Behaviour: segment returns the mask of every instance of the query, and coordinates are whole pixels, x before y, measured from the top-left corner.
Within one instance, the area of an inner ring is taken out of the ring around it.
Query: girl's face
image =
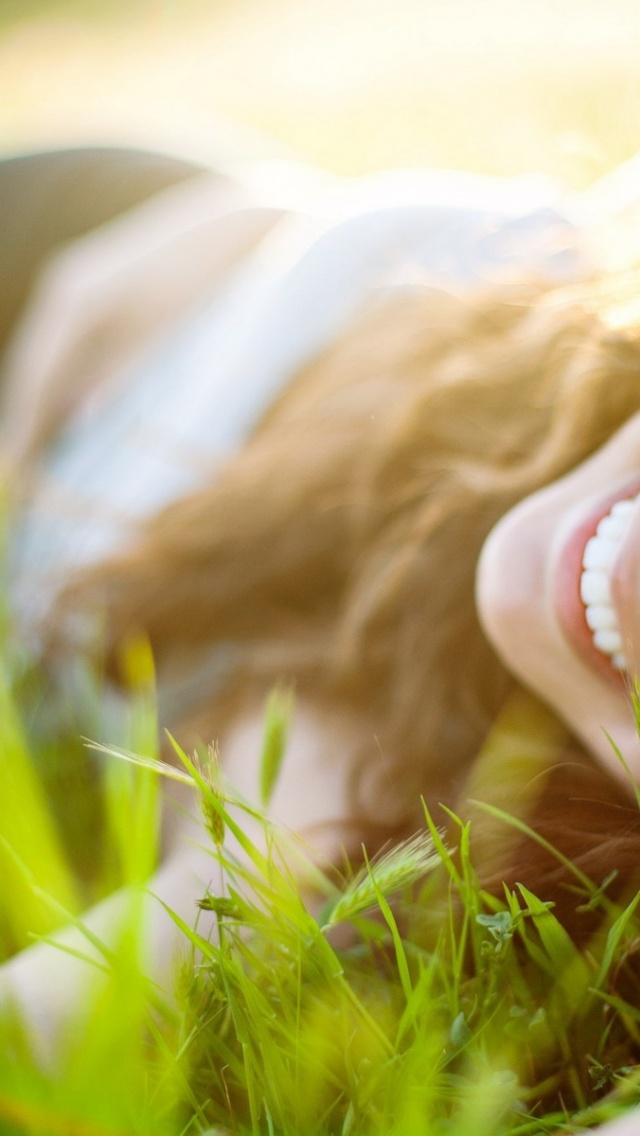
[[[635,777],[640,781],[640,746],[628,691],[636,674],[640,675],[640,417],[638,413],[590,458],[560,480],[531,495],[509,512],[489,534],[480,557],[477,579],[477,606],[486,634],[511,672],[556,710],[574,732],[606,767],[625,780],[626,775],[610,741],[617,745]]]

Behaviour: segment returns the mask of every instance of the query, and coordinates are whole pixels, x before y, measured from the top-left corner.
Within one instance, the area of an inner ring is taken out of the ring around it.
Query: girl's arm
[[[257,244],[286,210],[278,204],[261,203],[256,192],[225,176],[206,174],[159,193],[149,201],[62,250],[44,267],[29,308],[6,352],[3,381],[4,392],[0,436],[10,466],[31,458],[91,390],[164,334],[203,297],[212,292],[232,267]]]
[[[595,1131],[601,1136],[637,1136],[640,1131],[640,1109],[635,1108],[617,1119],[604,1124]]]
[[[182,786],[179,791],[179,809],[168,810],[168,855],[144,890],[122,889],[84,914],[79,922],[109,950],[117,952],[118,940],[130,919],[140,930],[140,964],[146,976],[171,997],[175,960],[186,940],[162,904],[166,905],[191,927],[198,921],[198,933],[206,938],[215,933],[212,914],[198,911],[197,902],[208,890],[215,895],[224,894],[224,881],[193,795],[186,809]],[[349,820],[351,763],[348,755],[355,753],[354,723],[335,714],[331,726],[325,726],[319,714],[302,709],[294,714],[285,761],[269,807],[269,818],[283,833],[283,839],[290,845],[292,830],[313,848],[313,859],[322,864],[338,861]],[[0,1014],[13,1005],[33,1041],[36,1054],[44,1066],[54,1066],[65,1036],[75,1032],[105,984],[104,957],[78,925],[61,930],[53,937],[66,951],[47,941],[29,947],[0,968]],[[261,711],[242,717],[229,733],[222,750],[225,780],[251,805],[258,806],[263,715]],[[234,816],[255,845],[265,851],[264,829],[260,822],[234,808]],[[238,861],[246,863],[246,856],[231,839],[226,845]],[[312,905],[318,901],[308,883],[302,882]],[[307,859],[304,850],[298,855],[302,873]],[[84,955],[91,961],[83,961],[69,951]]]
[[[109,967],[102,952],[89,939],[90,934],[117,958],[119,941],[132,927],[139,932],[137,940],[140,963],[147,977],[171,995],[173,970],[182,936],[162,905],[166,904],[190,926],[195,925],[198,899],[208,890],[216,891],[216,863],[205,847],[184,847],[171,853],[148,884],[148,890],[123,889],[104,900],[82,916],[80,921],[87,934],[75,925],[62,930],[53,936],[59,947],[48,941],[39,942],[21,952],[0,968],[0,1015],[15,1011],[19,1022],[26,1030],[36,1057],[44,1067],[55,1068],[57,1056],[65,1040],[82,1028],[82,1023],[90,1017],[92,1006],[108,981]],[[211,929],[209,913],[202,912],[198,924],[199,933],[206,937]]]

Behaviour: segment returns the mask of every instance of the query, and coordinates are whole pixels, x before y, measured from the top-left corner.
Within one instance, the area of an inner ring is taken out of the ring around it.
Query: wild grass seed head
[[[193,763],[206,788],[199,788],[200,807],[206,828],[214,843],[219,848],[224,843],[225,835],[224,810],[226,799],[222,787],[219,750],[216,743],[210,744],[206,747],[201,747],[194,752]]]
[[[377,905],[379,895],[388,896],[417,882],[442,861],[428,832],[420,832],[367,863],[362,868],[347,885],[343,893],[329,912],[325,926],[329,927],[352,918]]]

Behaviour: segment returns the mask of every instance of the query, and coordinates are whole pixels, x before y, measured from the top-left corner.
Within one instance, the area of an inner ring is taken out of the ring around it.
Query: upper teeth
[[[612,602],[610,582],[610,573],[621,544],[629,529],[636,504],[639,496],[618,501],[598,524],[595,536],[588,541],[584,550],[582,564],[583,569],[580,580],[580,595],[586,609],[585,615],[587,624],[592,632],[592,639],[595,647],[604,654],[610,657],[612,665],[619,670],[627,670],[627,663],[616,613]]]

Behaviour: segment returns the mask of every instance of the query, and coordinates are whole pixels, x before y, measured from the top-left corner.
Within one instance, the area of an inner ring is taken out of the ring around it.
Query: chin
[[[482,627],[493,647],[511,672],[529,684],[531,673],[548,650],[551,631],[545,600],[547,589],[544,560],[538,525],[532,510],[531,499],[527,499],[503,517],[486,539],[479,559],[476,577],[476,605]]]

